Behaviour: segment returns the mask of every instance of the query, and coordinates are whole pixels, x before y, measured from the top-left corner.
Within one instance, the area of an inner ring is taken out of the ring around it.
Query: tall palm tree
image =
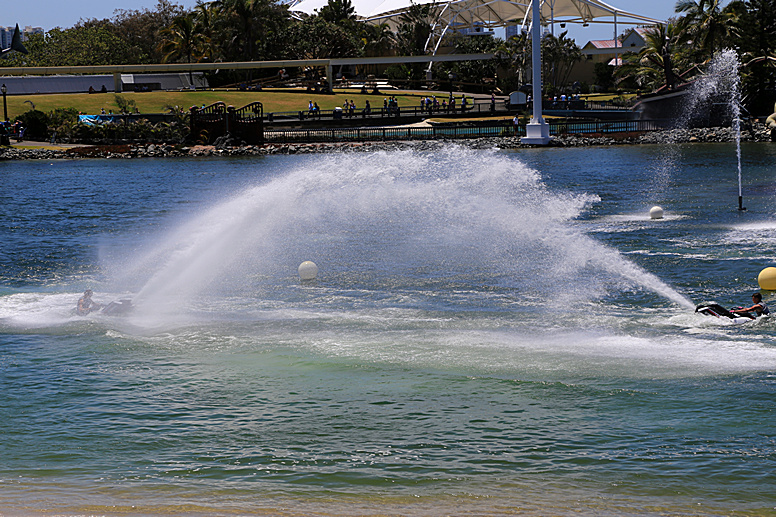
[[[193,14],[189,13],[174,18],[170,26],[165,28],[160,31],[161,40],[159,46],[162,56],[162,62],[168,62],[172,60],[185,59],[185,62],[190,63],[194,60],[199,61],[201,57],[201,46],[203,39],[201,34],[195,30],[195,22]],[[191,71],[189,73],[191,82],[193,85],[193,75]]]
[[[214,62],[221,58],[219,47],[216,44],[216,38],[217,30],[215,26],[218,15],[216,8],[212,3],[199,3],[194,7],[195,29],[202,37],[202,48],[203,58],[207,58],[210,62]]]

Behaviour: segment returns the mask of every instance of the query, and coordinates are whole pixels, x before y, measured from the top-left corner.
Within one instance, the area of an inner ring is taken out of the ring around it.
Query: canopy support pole
[[[541,62],[541,33],[540,4],[541,0],[532,0],[532,61],[533,113],[531,121],[526,125],[526,136],[520,139],[522,143],[533,145],[546,145],[550,142],[551,138],[549,134],[549,126],[544,120],[542,116],[542,85]]]

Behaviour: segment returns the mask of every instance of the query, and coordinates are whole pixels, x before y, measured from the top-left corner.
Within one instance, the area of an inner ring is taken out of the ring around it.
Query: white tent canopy
[[[531,0],[416,0],[415,4],[431,4],[435,15],[457,29],[476,26],[487,27],[495,27],[518,23],[526,27],[530,26],[530,12]],[[665,22],[633,13],[614,7],[599,0],[542,0],[540,13],[542,25],[553,23],[631,23],[654,24]],[[353,5],[357,18],[376,23],[387,23],[394,28],[398,23],[398,19],[411,5],[410,0],[354,0]],[[311,15],[327,4],[327,0],[301,0],[290,8],[292,12]]]

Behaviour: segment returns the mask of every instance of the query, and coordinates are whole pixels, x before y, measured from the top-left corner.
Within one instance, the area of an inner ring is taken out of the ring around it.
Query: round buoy
[[[312,280],[316,278],[318,273],[318,267],[314,262],[310,261],[303,261],[299,266],[298,271],[299,275],[302,280]]]
[[[650,209],[650,218],[653,219],[662,219],[663,217],[664,212],[661,206],[655,206]]]
[[[758,283],[761,289],[768,290],[776,290],[776,267],[767,267],[760,272],[758,276]]]

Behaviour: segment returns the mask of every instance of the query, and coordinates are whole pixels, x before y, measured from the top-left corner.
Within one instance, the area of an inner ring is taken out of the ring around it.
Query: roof
[[[592,40],[588,43],[597,48],[615,48],[615,44],[616,40],[612,39],[613,40]],[[621,44],[617,46],[621,47]]]

